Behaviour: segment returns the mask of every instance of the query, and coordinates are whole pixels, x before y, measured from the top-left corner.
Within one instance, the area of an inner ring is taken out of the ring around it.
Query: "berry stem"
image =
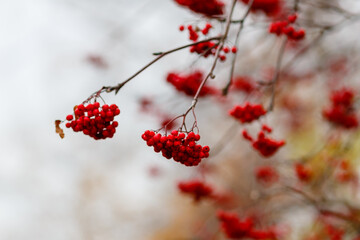
[[[218,38],[219,42],[218,43],[218,47],[216,51],[214,61],[210,70],[206,77],[204,78],[200,84],[194,97],[191,105],[184,114],[183,114],[178,117],[183,117],[183,122],[180,128],[184,127],[187,132],[186,125],[186,118],[189,112],[192,111],[195,118],[195,121],[193,125],[192,130],[196,127],[196,119],[194,110],[198,101],[199,95],[207,80],[211,77],[211,78],[215,78],[215,76],[213,73],[215,69],[221,51],[228,36],[229,31],[231,23],[231,20],[237,0],[232,0],[231,10],[227,18],[226,25],[226,27],[223,35]]]
[[[234,11],[235,6],[237,2],[236,0],[233,0],[230,13],[228,17],[226,22],[226,26],[225,31],[223,35],[220,39],[219,42],[219,46],[216,52],[214,61],[210,70],[208,74],[201,83],[198,89],[196,95],[195,93],[194,99],[190,108],[187,112],[188,112],[193,108],[195,108],[200,93],[207,80],[210,78],[208,77],[214,78],[213,72],[216,66],[217,62],[218,61],[220,52],[223,47],[224,43],[227,38],[229,32],[231,21],[232,16]]]

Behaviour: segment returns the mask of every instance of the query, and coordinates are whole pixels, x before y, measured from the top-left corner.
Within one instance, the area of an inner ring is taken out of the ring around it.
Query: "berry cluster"
[[[336,171],[336,179],[341,182],[346,182],[350,181],[354,179],[356,179],[355,175],[352,169],[353,169],[350,165],[350,163],[346,160],[342,160],[338,165]]]
[[[281,5],[282,0],[254,0],[251,7],[251,12],[255,12],[260,11],[264,12],[266,15],[271,16],[275,16],[279,14],[281,12],[282,8],[282,3]],[[248,4],[249,4],[250,0],[241,0],[243,3]]]
[[[333,225],[326,222],[324,222],[327,235],[328,235],[329,239],[334,240],[343,240],[344,238],[345,231]],[[323,211],[324,214],[322,215],[325,215],[330,212]],[[357,238],[353,239],[356,240]]]
[[[197,202],[201,200],[203,198],[207,198],[212,197],[213,190],[211,186],[206,184],[201,181],[197,180],[193,180],[191,181],[178,183],[178,189],[183,193],[187,194],[192,195],[195,201]]]
[[[296,21],[297,17],[297,15],[295,14],[293,15],[288,16],[287,20],[281,21],[277,21],[270,24],[269,28],[269,32],[277,35],[278,36],[285,34],[290,40],[301,40],[305,38],[305,30],[301,28],[297,30],[292,26],[290,25],[292,24]]]
[[[196,93],[204,77],[202,72],[198,71],[196,71],[188,75],[183,75],[175,73],[169,73],[166,78],[167,82],[171,83],[179,92],[182,92],[189,96],[193,97]],[[202,97],[200,96],[212,95],[217,93],[216,89],[208,86],[204,85],[200,92],[199,96]]]
[[[276,235],[274,230],[270,229],[266,230],[261,230],[255,229],[254,223],[251,218],[247,218],[243,220],[240,220],[238,215],[234,213],[222,211],[217,211],[217,218],[221,221],[221,225],[222,231],[226,234],[228,238],[234,239],[234,238],[238,239],[243,238],[258,239],[276,239]]]
[[[231,89],[244,92],[248,94],[252,92],[257,88],[253,79],[247,76],[237,76],[239,77],[235,77],[232,81]]]
[[[66,118],[67,121],[66,126],[68,128],[72,128],[76,132],[82,132],[86,135],[88,135],[96,140],[110,138],[112,138],[116,131],[116,127],[118,126],[118,121],[113,121],[115,116],[120,114],[120,110],[116,104],[99,106],[100,105],[97,101],[96,103],[85,105],[81,104],[75,107],[74,115],[68,115]]]
[[[255,172],[256,178],[259,182],[265,185],[270,185],[278,181],[279,177],[278,173],[277,172],[273,167],[269,166],[263,166],[258,168],[257,168]]]
[[[214,41],[205,41],[207,42],[202,42],[194,45],[190,47],[190,52],[199,54],[201,56],[206,58],[211,55],[215,56],[216,52],[218,48],[218,44]],[[201,32],[205,37],[209,32],[209,31],[212,27],[211,23],[206,23],[205,27],[202,29],[196,26],[189,25],[188,24],[187,29],[189,33],[189,39],[194,42],[198,41],[199,37],[199,32]],[[224,54],[219,55],[219,59],[222,61],[226,61],[226,56],[224,55],[229,53],[230,51],[229,47],[224,46],[221,50]],[[233,53],[237,53],[237,49],[234,45],[231,49],[232,54]],[[179,28],[180,31],[184,31],[186,29],[185,28],[182,24]]]
[[[258,104],[251,105],[250,103],[246,102],[243,106],[235,105],[234,108],[229,111],[229,114],[243,123],[249,123],[260,118],[261,116],[266,114],[266,112],[263,107],[262,105]]]
[[[298,179],[303,182],[308,182],[312,179],[313,175],[313,173],[312,169],[308,166],[301,163],[297,163],[296,165],[295,163],[295,171]]]
[[[216,0],[174,0],[180,5],[186,7],[193,11],[193,12],[203,14],[208,17],[210,17],[218,15],[222,15],[223,13],[224,6],[225,6],[223,2]]]
[[[216,43],[215,43],[211,41],[206,41],[208,42],[202,42],[192,46],[190,49],[191,54],[192,53],[196,53],[206,58],[210,55],[215,55],[217,47]]]
[[[189,25],[188,24],[187,29],[189,33],[189,40],[196,42],[198,40],[199,36],[198,32],[201,31],[201,32],[205,37],[209,32],[209,31],[212,27],[213,26],[209,23],[206,23],[205,27],[202,29],[196,26],[194,27],[191,25]],[[182,24],[179,28],[180,31],[184,31],[185,29],[185,28]]]
[[[333,92],[331,96],[331,100],[332,104],[331,107],[323,111],[323,116],[329,121],[339,126],[346,128],[354,128],[358,127],[358,119],[354,111],[353,103],[354,101],[354,92],[350,89],[345,88],[338,91]]]
[[[155,152],[162,152],[162,154],[165,158],[170,159],[172,158],[176,161],[187,166],[195,166],[199,164],[203,158],[208,158],[210,149],[208,146],[202,146],[195,143],[200,139],[200,135],[190,132],[186,135],[185,133],[174,130],[168,135],[163,136],[159,133],[155,133],[154,131],[146,130],[142,136],[142,139],[146,141],[148,146],[153,146]]]
[[[260,152],[261,155],[265,157],[269,157],[275,154],[279,148],[286,144],[284,140],[278,141],[275,140],[267,137],[266,136],[264,131],[260,131],[256,140],[255,140],[250,136],[246,130],[243,130],[243,134],[242,132],[244,138],[252,143],[253,148]]]

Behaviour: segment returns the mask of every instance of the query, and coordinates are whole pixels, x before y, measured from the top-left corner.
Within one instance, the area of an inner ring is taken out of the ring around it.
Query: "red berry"
[[[95,102],[93,105],[95,109],[96,107],[96,109],[100,107],[100,103],[99,102]]]
[[[294,15],[290,15],[288,16],[288,20],[290,23],[294,23],[297,19],[297,14],[292,14]]]
[[[232,53],[236,53],[237,51],[237,47],[235,46],[234,45],[231,49]]]

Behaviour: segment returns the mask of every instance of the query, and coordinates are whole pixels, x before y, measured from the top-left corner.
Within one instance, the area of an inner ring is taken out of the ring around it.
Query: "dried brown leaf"
[[[56,133],[59,134],[60,137],[63,138],[64,138],[65,135],[62,128],[60,127],[61,121],[62,120],[55,120],[55,123]]]

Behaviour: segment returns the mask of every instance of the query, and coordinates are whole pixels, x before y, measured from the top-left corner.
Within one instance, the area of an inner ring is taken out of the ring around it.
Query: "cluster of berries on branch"
[[[344,88],[338,91],[334,91],[331,96],[331,103],[332,103],[331,107],[323,111],[323,116],[329,121],[336,125],[349,129],[358,127],[358,119],[356,114],[354,110],[354,103],[355,95],[352,89]]]
[[[196,166],[200,163],[203,158],[209,157],[209,153],[210,149],[209,146],[203,146],[197,143],[200,139],[200,135],[193,132],[185,133],[174,130],[168,135],[163,135],[154,131],[146,130],[142,136],[142,139],[146,142],[148,146],[153,146],[155,152],[161,152],[164,157],[168,159],[173,159],[178,162],[187,166]]]
[[[276,153],[280,147],[284,146],[286,141],[282,140],[278,141],[270,138],[266,136],[265,132],[271,132],[271,128],[270,128],[266,126],[259,132],[256,140],[254,140],[245,129],[242,133],[244,138],[252,143],[253,148],[259,152],[262,156],[266,157],[270,157]]]
[[[255,81],[251,78],[247,76],[236,76],[231,82],[231,89],[236,91],[240,91],[248,94],[256,90],[256,85]]]
[[[242,221],[236,213],[222,211],[218,211],[217,217],[221,222],[221,228],[228,238],[233,239],[241,239],[245,238],[250,239],[277,239],[276,233],[273,229],[261,230],[255,229],[254,223],[252,218],[246,218]]]
[[[201,83],[204,78],[204,74],[200,71],[194,71],[194,72],[187,75],[184,74],[180,74],[172,72],[168,74],[166,80],[171,84],[180,92],[182,92],[189,96],[194,97]],[[199,94],[200,97],[209,95],[213,95],[217,93],[218,92],[216,89],[206,85],[204,85],[201,90]]]
[[[297,15],[293,13],[293,15],[288,16],[287,20],[272,22],[269,27],[269,32],[278,35],[276,36],[285,35],[287,36],[289,40],[296,40],[296,41],[304,39],[306,34],[305,30],[301,28],[297,30],[291,25],[291,24],[295,23],[297,19]]]
[[[253,0],[250,10],[252,12],[259,12],[257,11],[263,12],[268,16],[275,16],[281,13],[283,7],[282,4],[282,0]],[[246,4],[250,4],[251,2],[251,0],[239,0]]]
[[[225,5],[223,2],[216,0],[174,0],[180,5],[188,8],[193,12],[202,14],[208,17],[211,17],[223,14]]]
[[[81,104],[75,107],[73,115],[67,115],[66,120],[67,120],[66,127],[71,128],[76,132],[82,132],[86,135],[90,136],[96,140],[109,138],[113,137],[116,131],[116,127],[118,126],[118,122],[114,121],[114,117],[120,114],[120,110],[116,104],[111,104],[110,106],[106,104],[101,106],[99,102],[95,102],[92,104],[86,104],[88,105]]]
[[[201,42],[194,45],[190,47],[190,52],[192,53],[196,53],[201,56],[205,58],[206,58],[211,55],[214,57],[218,48],[218,43],[215,41],[207,41],[205,42]],[[195,43],[199,38],[199,32],[201,32],[204,36],[208,35],[209,31],[212,27],[211,23],[206,23],[205,27],[201,30],[198,26],[188,25],[186,29],[187,29],[189,33],[189,40],[193,41]],[[236,54],[237,50],[236,46],[233,46],[230,50],[230,48],[226,46],[221,48],[221,50],[223,54],[220,54],[219,57],[220,61],[224,61],[226,60],[226,56],[225,55],[231,52]],[[185,28],[182,24],[179,28],[180,31],[184,31],[185,29]]]
[[[313,172],[310,166],[302,163],[296,163],[295,166],[295,170],[297,178],[302,182],[310,182],[313,177]]]
[[[251,104],[247,101],[244,105],[244,106],[237,105],[233,107],[234,108],[229,111],[229,114],[243,123],[249,123],[260,118],[262,116],[266,114],[266,111],[261,104]]]
[[[191,195],[194,199],[197,202],[204,198],[211,198],[213,193],[213,191],[212,187],[199,180],[190,180],[192,181],[183,182],[179,182],[178,184],[178,188],[182,193]]]
[[[262,167],[258,167],[255,171],[255,175],[258,182],[264,185],[269,186],[278,181],[279,177],[279,175],[277,171],[271,166],[260,166]]]

